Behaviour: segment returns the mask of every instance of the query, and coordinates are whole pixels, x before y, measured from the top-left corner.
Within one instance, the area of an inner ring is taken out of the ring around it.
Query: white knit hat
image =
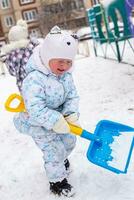
[[[58,26],[54,26],[51,30],[47,35],[44,40],[41,46],[40,47],[40,54],[41,60],[46,67],[49,68],[49,62],[51,59],[60,58],[65,59],[69,59],[73,61],[77,52],[77,47],[78,43],[76,39],[70,34],[66,31],[61,31],[61,30]]]
[[[26,22],[27,21],[25,21],[21,19],[19,20],[18,20],[17,24],[15,26],[11,27],[11,28],[8,34],[8,38],[10,42],[22,40],[20,39],[27,39],[28,37],[28,26]]]

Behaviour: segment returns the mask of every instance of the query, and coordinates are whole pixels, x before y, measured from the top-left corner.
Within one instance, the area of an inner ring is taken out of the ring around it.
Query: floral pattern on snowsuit
[[[69,133],[67,134],[59,134],[55,133],[52,129],[54,125],[59,119],[62,116],[69,115],[73,113],[78,113],[78,104],[79,100],[77,92],[73,81],[72,74],[68,72],[60,76],[53,75],[48,69],[48,73],[43,73],[42,71],[38,70],[38,66],[35,65],[33,57],[31,56],[25,68],[27,75],[23,82],[22,89],[22,93],[26,107],[27,113],[20,113],[14,117],[14,122],[16,127],[21,133],[25,133],[31,135],[37,145],[43,152],[44,164],[49,181],[54,182],[60,181],[67,177],[67,173],[64,165],[64,161],[69,155],[75,146],[76,140],[76,136]]]

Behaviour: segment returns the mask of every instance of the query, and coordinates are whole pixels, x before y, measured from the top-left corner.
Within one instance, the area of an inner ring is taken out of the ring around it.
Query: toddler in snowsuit
[[[16,81],[19,91],[21,92],[22,83],[24,78],[26,77],[26,73],[24,67],[26,64],[29,58],[33,52],[33,50],[39,43],[39,41],[37,39],[33,38],[29,38],[28,30],[28,26],[26,22],[23,20],[21,19],[17,21],[17,24],[10,29],[8,35],[9,44],[3,45],[0,52],[0,63],[1,65],[5,64],[8,70],[8,71],[11,75],[16,77]]]
[[[68,183],[67,178],[67,169],[69,166],[69,162],[67,158],[75,146],[76,140],[76,136],[70,134],[70,129],[68,123],[77,124],[78,120],[78,104],[79,100],[75,86],[73,80],[71,72],[73,66],[74,60],[77,50],[77,42],[76,38],[65,31],[61,31],[56,25],[47,35],[44,40],[41,44],[34,48],[33,53],[30,57],[25,67],[26,76],[23,82],[21,89],[21,93],[25,102],[26,112],[17,114],[14,119],[14,123],[16,127],[21,133],[25,133],[31,136],[37,145],[43,153],[44,165],[48,179],[50,183],[50,190],[54,193],[60,195],[71,196],[74,194],[73,187]]]

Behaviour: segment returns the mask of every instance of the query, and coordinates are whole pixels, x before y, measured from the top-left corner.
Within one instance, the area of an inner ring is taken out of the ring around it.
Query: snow
[[[112,161],[108,161],[108,165],[113,167],[119,170],[124,171],[125,171],[125,170],[127,163],[130,152],[131,147],[133,143],[134,136],[134,132],[120,132],[121,135],[113,137],[114,140],[112,144],[109,145],[112,151],[111,156],[113,157]]]
[[[92,54],[92,50],[89,51],[91,56],[86,58],[78,56],[76,62],[76,67],[74,73],[74,78],[80,97],[80,118],[81,126],[85,129],[94,132],[95,127],[99,120],[106,119],[118,122],[132,126],[134,126],[134,68],[130,65],[120,64],[116,61],[108,60],[99,57],[95,58]],[[49,191],[49,186],[43,165],[42,153],[40,151],[29,136],[19,134],[13,126],[12,119],[14,114],[4,110],[4,103],[7,97],[12,93],[18,92],[15,83],[15,79],[8,75],[4,77],[0,77],[0,157],[0,200],[43,200],[68,199],[63,197],[59,198],[52,195]],[[69,177],[69,181],[74,187],[76,191],[76,195],[71,199],[76,200],[114,200],[133,200],[134,164],[134,155],[133,155],[128,169],[128,173],[124,175],[122,174],[118,175],[111,172],[98,166],[94,165],[87,160],[86,153],[90,142],[81,138],[79,138],[75,149],[69,158],[71,163],[72,172]],[[134,57],[130,57],[134,64]],[[93,47],[90,44],[90,49]]]
[[[85,38],[85,39],[90,37],[91,39],[91,29],[88,25],[88,27],[83,27],[78,30],[76,34],[77,34],[78,38],[81,38],[79,39],[84,38]]]

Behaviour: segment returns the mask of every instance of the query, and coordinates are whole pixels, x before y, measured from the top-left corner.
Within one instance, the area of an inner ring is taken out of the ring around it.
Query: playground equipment
[[[105,58],[109,58],[118,60],[118,62],[125,62],[123,59],[124,54],[126,47],[126,42],[129,46],[133,54],[134,52],[134,40],[132,45],[132,42],[134,35],[132,32],[132,28],[133,26],[128,16],[128,10],[126,9],[126,5],[125,0],[115,0],[111,2],[103,5],[99,4],[95,5],[87,11],[88,18],[90,26],[91,27],[94,46],[94,51],[96,56],[100,56],[98,52],[98,48],[100,47],[102,54],[101,56]],[[112,51],[114,56],[110,57],[108,55],[109,48],[110,46]],[[120,20],[122,20],[122,27],[119,26],[119,21],[118,19],[120,15]],[[111,25],[112,23],[113,27],[111,28],[110,24]],[[132,64],[133,66],[134,62],[130,64]]]

